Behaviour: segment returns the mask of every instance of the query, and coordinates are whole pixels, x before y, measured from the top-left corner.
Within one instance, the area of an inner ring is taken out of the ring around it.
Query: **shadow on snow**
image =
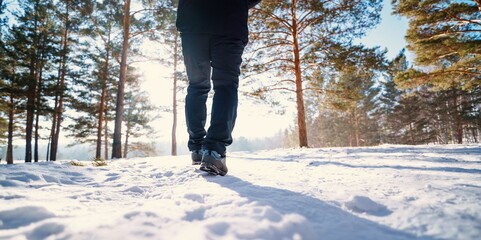
[[[279,213],[284,214],[290,214],[294,213],[299,214],[306,218],[311,225],[316,236],[315,239],[358,239],[380,240],[389,239],[394,240],[399,239],[421,239],[426,240],[435,238],[424,236],[419,237],[409,233],[393,229],[388,227],[354,215],[339,208],[328,204],[320,200],[297,192],[265,186],[259,186],[243,180],[234,176],[229,175],[225,177],[206,177],[207,180],[218,184],[234,191],[251,202],[255,202],[261,205],[270,206]]]

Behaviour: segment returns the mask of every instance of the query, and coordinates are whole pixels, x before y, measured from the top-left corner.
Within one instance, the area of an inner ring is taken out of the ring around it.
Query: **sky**
[[[381,15],[381,23],[374,29],[370,30],[365,38],[361,39],[361,42],[370,47],[378,46],[389,49],[387,55],[388,59],[392,59],[406,46],[406,42],[404,36],[407,30],[408,26],[408,20],[404,17],[391,15],[392,9],[391,0],[384,0],[384,4],[383,9]],[[409,54],[408,52],[408,59],[412,59]]]
[[[295,122],[296,116],[296,112],[294,104],[287,105],[286,110],[284,115],[279,115],[271,111],[271,106],[260,103],[255,103],[241,97],[239,102],[238,117],[233,135],[235,138],[244,137],[249,139],[270,137],[292,126]],[[388,50],[387,57],[390,59],[394,58],[406,45],[404,37],[407,27],[407,20],[400,17],[391,15],[392,9],[390,1],[384,1],[384,5],[381,16],[381,23],[374,29],[368,31],[367,36],[359,41],[369,47],[379,46]],[[172,100],[172,84],[170,78],[170,71],[164,68],[158,63],[151,62],[139,64],[140,72],[144,74],[145,81],[142,85],[143,89],[150,94],[151,100],[154,105],[171,106]],[[170,113],[163,113],[161,118],[154,121],[152,125],[158,132],[158,140],[163,141],[169,141],[171,135],[172,117]],[[179,106],[179,120],[177,132],[178,142],[187,141],[187,134],[185,123],[183,105]],[[179,99],[184,99],[183,94],[180,94]]]

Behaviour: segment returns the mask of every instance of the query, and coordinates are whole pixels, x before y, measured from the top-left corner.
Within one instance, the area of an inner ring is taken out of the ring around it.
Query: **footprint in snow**
[[[46,223],[37,227],[31,232],[27,234],[26,233],[27,239],[35,240],[39,240],[48,238],[48,237],[62,232],[65,228],[65,226],[55,223]]]
[[[393,212],[387,208],[387,207],[372,200],[368,197],[364,196],[353,196],[350,200],[345,203],[344,206],[348,209],[354,212],[360,213],[364,213],[369,215],[378,216],[387,216],[389,215]]]
[[[40,221],[46,219],[56,216],[42,207],[28,206],[16,208],[12,210],[0,211],[0,230],[7,229],[13,229],[29,225],[32,223]]]

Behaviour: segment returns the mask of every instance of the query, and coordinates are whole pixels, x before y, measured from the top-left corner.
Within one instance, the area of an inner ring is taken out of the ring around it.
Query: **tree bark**
[[[456,140],[458,144],[462,144],[463,142],[463,126],[461,114],[462,114],[461,110],[460,110],[462,107],[460,102],[462,102],[462,100],[458,99],[462,97],[459,95],[457,90],[453,90],[454,92],[454,102],[453,106],[454,110],[453,112],[455,117],[455,130]]]
[[[128,151],[128,147],[130,134],[131,128],[130,129],[130,124],[127,124],[127,127],[125,137],[125,143],[123,151],[123,156],[121,157],[126,158],[127,158]]]
[[[177,143],[176,138],[177,118],[177,75],[178,55],[178,34],[176,31],[175,35],[174,44],[174,62],[173,89],[173,117],[172,134],[171,156],[176,156],[177,154]]]
[[[57,91],[55,91],[56,93],[55,92],[54,110],[52,116],[52,122],[50,135],[48,145],[48,149],[46,159],[48,161],[52,158],[50,158],[52,150],[52,141],[55,135],[56,124],[57,116],[56,110],[58,106],[58,101],[59,95],[58,90],[60,83],[60,71],[61,65],[60,63],[59,69],[58,78],[56,86]]]
[[[413,127],[413,123],[410,123],[409,128],[410,126],[410,133],[411,145],[414,145],[415,144],[414,133]]]
[[[121,61],[120,68],[120,74],[118,86],[115,121],[114,132],[112,150],[112,158],[122,158],[121,135],[121,127],[123,119],[124,97],[124,91],[126,79],[127,71],[127,60],[129,44],[130,24],[130,4],[131,0],[125,0],[124,3],[123,29],[123,40]]]
[[[109,53],[110,55],[108,48],[107,48],[104,68],[102,72],[101,80],[102,82],[101,97],[99,105],[98,117],[97,136],[96,149],[96,153],[95,158],[100,160],[101,156],[102,134],[102,130],[103,122],[104,121],[103,116],[105,109],[105,104],[107,88],[108,71],[109,67]],[[110,42],[110,33],[109,31],[108,38],[109,44]]]
[[[13,164],[13,133],[14,119],[15,107],[14,96],[13,92],[11,92],[9,97],[8,120],[9,118],[8,125],[7,150],[6,157],[7,164]],[[15,79],[12,79],[10,85],[12,90],[15,89]],[[16,67],[14,63],[13,70],[14,72]],[[16,76],[15,72],[11,75]]]
[[[43,82],[42,75],[43,64],[40,64],[40,71],[38,81],[36,101],[35,123],[34,146],[34,162],[38,162],[39,158],[39,148],[38,144],[39,136],[39,122],[40,110],[41,100],[42,86]],[[44,57],[42,56],[39,58],[41,59]]]
[[[294,67],[295,71],[296,93],[297,115],[297,119],[299,134],[299,147],[308,147],[307,132],[304,101],[303,97],[302,74],[300,58],[300,52],[298,38],[298,24],[296,16],[296,8],[297,0],[293,0],[292,5],[292,33],[293,43]]]
[[[36,90],[37,84],[37,59],[36,48],[38,45],[38,36],[37,32],[38,26],[38,11],[39,0],[36,0],[34,8],[35,8],[34,27],[33,45],[30,50],[31,51],[30,55],[29,74],[29,78],[26,96],[27,98],[27,106],[25,137],[26,144],[25,153],[25,162],[32,162],[32,142],[31,144],[32,136],[35,105]]]
[[[354,112],[355,129],[355,133],[356,147],[359,147],[360,145],[360,135],[359,122],[359,118],[357,109],[355,109]]]
[[[108,123],[107,112],[105,112],[104,115],[105,115],[104,118],[104,159],[106,160],[108,159],[109,147],[109,142],[108,127]]]
[[[56,109],[56,124],[54,134],[52,140],[50,155],[50,161],[56,161],[57,157],[58,143],[61,124],[63,120],[63,109],[64,91],[66,71],[66,66],[68,50],[68,40],[69,18],[69,0],[67,0],[65,4],[66,8],[65,24],[64,28],[63,39],[63,43],[62,56],[61,67],[60,82],[58,90],[59,92],[59,98],[58,105]]]
[[[25,162],[31,162],[32,160],[32,146],[31,142],[32,138],[33,123],[35,107],[35,95],[36,90],[35,77],[32,77],[29,82],[28,86],[27,95],[27,105],[26,128],[26,143],[25,158]],[[32,59],[31,68],[32,68],[30,72],[31,76],[35,75],[34,64]]]

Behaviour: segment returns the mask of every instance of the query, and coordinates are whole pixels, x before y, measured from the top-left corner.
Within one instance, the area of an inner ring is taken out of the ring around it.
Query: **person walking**
[[[248,10],[258,4],[262,0],[180,0],[177,13],[176,26],[181,35],[182,47],[188,82],[185,110],[187,129],[189,136],[188,147],[191,152],[192,164],[200,166],[200,170],[216,175],[224,176],[228,170],[226,164],[226,149],[233,141],[232,134],[237,114],[239,77],[243,51],[248,41]],[[206,100],[211,89],[211,81],[213,86],[214,94],[211,109],[210,125],[207,131],[205,129],[207,114]]]

